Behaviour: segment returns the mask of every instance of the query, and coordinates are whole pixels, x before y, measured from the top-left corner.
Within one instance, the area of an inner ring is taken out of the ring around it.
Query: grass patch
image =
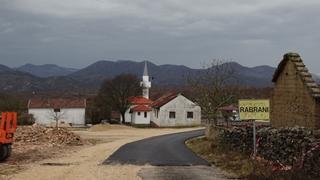
[[[235,175],[236,178],[245,179],[264,179],[277,180],[306,179],[315,179],[314,177],[310,177],[307,175],[295,170],[291,171],[273,171],[271,165],[266,162],[260,161],[254,161],[250,156],[240,152],[234,151],[225,145],[218,144],[217,142],[211,141],[204,137],[200,137],[186,141],[186,145],[193,151],[202,158],[226,172],[232,175]],[[315,178],[319,180],[319,177]]]
[[[188,140],[186,144],[188,147],[202,158],[213,164],[223,170],[227,172],[235,175],[239,178],[247,177],[252,173],[254,169],[254,165],[252,159],[251,161],[250,157],[241,153],[234,151],[227,150],[227,148],[226,147],[218,146],[218,145],[211,142],[204,137],[199,137],[201,138],[196,138]]]

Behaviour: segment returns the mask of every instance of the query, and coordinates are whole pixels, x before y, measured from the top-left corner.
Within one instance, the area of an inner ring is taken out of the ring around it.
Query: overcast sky
[[[320,73],[320,11],[320,0],[159,0],[155,1],[149,0],[0,0],[0,63],[13,67],[28,63],[39,64],[52,63],[64,66],[82,68],[98,60],[107,60],[128,59],[138,61],[149,60],[157,64],[180,64],[199,69],[203,63],[215,59],[233,60],[247,66],[266,65],[276,66],[284,53],[290,51],[299,52],[310,70],[315,73]]]

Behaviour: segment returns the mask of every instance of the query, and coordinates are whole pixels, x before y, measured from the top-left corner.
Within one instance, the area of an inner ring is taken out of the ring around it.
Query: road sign
[[[240,119],[243,120],[269,120],[270,118],[270,101],[267,99],[246,99],[248,100],[242,99],[244,100],[239,100],[239,109]]]

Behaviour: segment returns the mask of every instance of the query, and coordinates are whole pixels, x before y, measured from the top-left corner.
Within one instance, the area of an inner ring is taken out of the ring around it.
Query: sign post
[[[243,120],[252,120],[253,132],[253,156],[255,159],[257,151],[256,142],[256,120],[261,120],[268,121],[270,118],[270,101],[267,99],[259,99],[261,100],[255,99],[249,99],[245,100],[239,100],[239,107],[240,119]]]
[[[255,159],[257,151],[256,144],[256,123],[254,119],[253,121],[253,155],[254,159]]]

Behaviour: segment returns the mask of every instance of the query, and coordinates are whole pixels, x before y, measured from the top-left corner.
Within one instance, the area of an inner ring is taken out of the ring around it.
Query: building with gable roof
[[[152,103],[153,110],[151,116],[151,120],[153,125],[159,127],[165,127],[186,126],[194,126],[201,125],[201,109],[198,105],[187,98],[183,94],[177,93],[168,93],[158,99]]]
[[[28,113],[33,115],[35,122],[42,125],[51,126],[55,126],[55,119],[57,118],[60,124],[77,125],[81,125],[79,126],[85,125],[86,102],[86,99],[78,98],[73,99],[69,98],[64,99],[62,98],[56,98],[52,99],[46,98],[36,98],[28,100]]]
[[[288,53],[284,55],[282,60],[278,66],[273,77],[274,87],[271,103],[271,125],[274,127],[291,127],[298,126],[310,128],[319,129],[320,127],[320,89],[317,83],[313,79],[307,68],[303,62],[299,54],[295,53]]]
[[[128,99],[128,100],[130,104],[130,108],[126,111],[125,116],[125,122],[127,123],[141,125],[150,125],[151,115],[152,108],[151,110],[151,105],[153,102],[151,100],[141,96],[137,97],[132,97]]]

